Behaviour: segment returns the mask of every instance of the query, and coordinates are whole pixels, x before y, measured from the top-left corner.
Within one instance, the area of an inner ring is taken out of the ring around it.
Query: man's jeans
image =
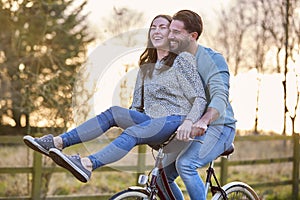
[[[176,198],[176,200],[184,200],[183,195],[181,191],[177,185],[174,181],[179,175],[183,181],[185,185],[191,200],[206,200],[205,191],[205,186],[198,173],[197,169],[206,166],[210,162],[218,157],[222,153],[229,148],[232,143],[234,139],[235,134],[235,130],[229,127],[225,126],[209,126],[204,136],[195,137],[205,142],[203,144],[194,141],[190,142],[187,146],[177,150],[176,152],[166,154],[164,159],[164,163],[165,169],[172,191]]]
[[[116,106],[114,106],[105,111],[68,132],[61,135],[63,142],[63,146],[64,148],[72,145],[91,140],[98,137],[104,133],[110,128],[116,126],[125,130],[113,141],[101,150],[87,157],[93,162],[93,170],[104,165],[114,162],[122,158],[135,146],[141,144],[157,145],[162,143],[165,141],[174,133],[184,120],[185,116],[174,115],[158,118],[152,118],[145,114],[132,110]]]

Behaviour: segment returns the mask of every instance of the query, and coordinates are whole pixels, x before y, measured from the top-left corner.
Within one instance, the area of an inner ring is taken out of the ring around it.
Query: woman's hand
[[[184,120],[184,122],[178,127],[176,137],[179,140],[188,141],[191,135],[189,134],[191,134],[193,122],[190,120]]]
[[[204,135],[205,132],[207,128],[207,123],[206,123],[202,120],[201,119],[199,120],[194,124],[192,126],[191,136],[193,137],[197,136],[201,136]]]

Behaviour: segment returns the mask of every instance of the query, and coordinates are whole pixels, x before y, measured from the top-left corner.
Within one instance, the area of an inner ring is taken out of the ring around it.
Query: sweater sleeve
[[[213,58],[215,65],[216,66],[211,69],[215,69],[210,72],[208,81],[208,88],[210,92],[210,102],[208,106],[209,107],[214,108],[218,111],[220,115],[223,115],[229,103],[228,101],[229,97],[229,79],[230,77],[228,68],[227,64],[225,60],[221,54],[214,54]]]
[[[229,104],[228,100],[229,94],[229,73],[228,66],[224,58],[220,53],[214,52],[208,53],[203,47],[199,46],[196,56],[197,62],[198,71],[203,80],[204,86],[207,91],[207,97],[208,107],[216,109],[220,115],[224,114]]]
[[[186,52],[182,52],[184,53],[179,54],[175,60],[174,63],[173,67],[175,67],[178,81],[180,86],[183,91],[184,96],[188,99],[192,106],[188,114],[187,115],[186,119],[191,120],[194,124],[202,116],[206,108],[206,102],[205,93],[201,79],[199,74],[197,71],[196,62],[195,57],[191,54]]]
[[[133,95],[133,99],[131,107],[132,110],[141,111],[143,109],[142,106],[142,100],[143,102],[142,95],[142,88],[143,86],[142,81],[143,83],[142,78],[142,73],[140,68],[137,75],[137,77],[136,81]]]
[[[215,82],[210,89],[212,92],[211,102],[210,102],[209,106],[218,110],[221,116],[224,113],[229,103],[228,101],[229,97],[229,72],[227,68],[227,64],[223,58],[218,58],[216,61],[216,65],[219,66],[218,71],[210,80],[210,82]]]

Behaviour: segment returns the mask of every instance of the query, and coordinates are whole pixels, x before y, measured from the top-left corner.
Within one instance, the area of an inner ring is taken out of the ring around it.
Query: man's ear
[[[197,40],[198,34],[197,32],[193,32],[191,33],[190,33],[192,38],[196,40]]]

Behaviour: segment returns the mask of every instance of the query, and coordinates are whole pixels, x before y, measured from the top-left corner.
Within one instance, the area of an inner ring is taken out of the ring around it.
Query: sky
[[[187,1],[179,0],[153,0],[149,1],[135,0],[110,0],[105,2],[97,0],[88,0],[88,3],[85,9],[91,12],[89,18],[93,24],[97,25],[101,25],[101,21],[103,17],[109,16],[115,6],[118,10],[118,8],[127,7],[131,9],[135,9],[137,12],[143,12],[147,20],[149,20],[145,24],[145,29],[149,25],[153,17],[159,14],[167,14],[172,15],[178,11],[184,9],[189,9],[194,11],[200,14],[204,18],[204,22],[210,22],[215,17],[216,13],[222,6],[226,6],[231,0],[209,0],[211,1],[203,0],[185,0]]]

